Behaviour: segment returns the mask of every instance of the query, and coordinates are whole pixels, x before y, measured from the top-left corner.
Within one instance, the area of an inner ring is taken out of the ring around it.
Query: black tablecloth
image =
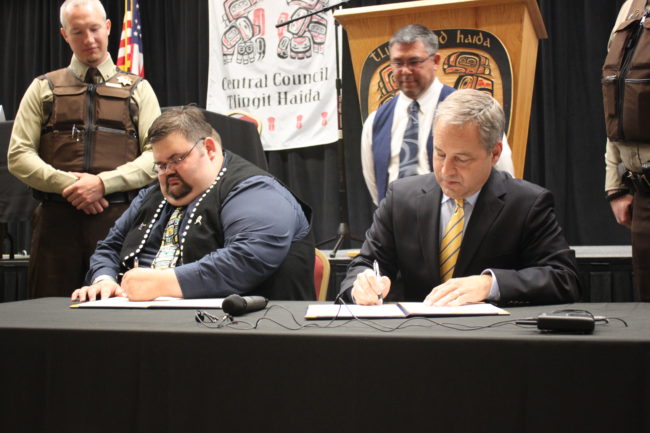
[[[597,326],[594,335],[551,335],[509,324],[469,332],[444,328],[441,324],[485,326],[509,319],[530,317],[567,306],[512,308],[510,317],[445,318],[436,320],[438,326],[421,319],[411,320],[394,332],[385,332],[359,322],[336,321],[328,328],[285,329],[298,327],[294,322],[326,325],[327,321],[304,321],[307,302],[273,303],[256,330],[209,329],[194,321],[195,310],[109,310],[71,309],[62,297],[0,304],[0,408],[0,432],[185,432],[218,431],[265,432],[382,432],[387,431],[502,432],[642,432],[650,430],[650,377],[646,372],[650,364],[650,304],[621,303],[603,304],[575,304],[568,307],[588,309],[595,314],[625,319],[629,327],[615,320]],[[401,319],[371,321],[374,325],[397,327]],[[256,312],[240,319],[252,325],[266,312]]]

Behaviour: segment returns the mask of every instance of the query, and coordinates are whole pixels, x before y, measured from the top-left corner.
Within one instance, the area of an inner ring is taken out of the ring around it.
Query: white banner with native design
[[[256,120],[261,127],[262,142],[266,150],[281,150],[330,143],[337,140],[335,27],[331,11],[316,14],[276,28],[276,24],[304,16],[327,6],[328,0],[209,0],[210,28],[210,49],[207,110]]]

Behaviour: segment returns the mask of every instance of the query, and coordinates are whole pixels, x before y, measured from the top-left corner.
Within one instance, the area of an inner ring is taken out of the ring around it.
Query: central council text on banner
[[[237,93],[231,93],[227,95],[227,103],[230,110],[246,108],[255,108],[304,104],[312,102],[319,102],[321,96],[319,91],[304,87],[329,80],[330,71],[328,67],[323,67],[312,73],[288,74],[278,72],[271,74],[267,73],[261,76],[236,78],[222,78],[222,90],[229,92],[240,90],[250,90],[277,89],[276,93],[271,90],[254,96],[248,96]],[[291,88],[291,91],[279,90],[283,88]]]

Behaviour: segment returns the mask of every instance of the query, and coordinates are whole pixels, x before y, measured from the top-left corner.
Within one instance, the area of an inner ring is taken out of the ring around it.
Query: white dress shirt
[[[419,107],[419,132],[418,136],[419,152],[418,174],[425,174],[431,172],[429,159],[426,147],[428,139],[432,132],[433,119],[443,85],[436,77],[432,84],[418,99]],[[402,145],[403,136],[407,126],[409,115],[408,108],[413,100],[402,93],[398,93],[394,110],[393,123],[391,129],[391,150],[388,168],[388,183],[398,179],[399,169],[399,156]],[[372,147],[373,124],[376,111],[369,115],[364,124],[361,139],[361,158],[363,175],[372,200],[377,206],[378,202],[378,196],[375,177],[375,171]],[[500,160],[496,163],[496,168],[514,174],[514,166],[512,162],[512,153],[504,134],[503,148]]]

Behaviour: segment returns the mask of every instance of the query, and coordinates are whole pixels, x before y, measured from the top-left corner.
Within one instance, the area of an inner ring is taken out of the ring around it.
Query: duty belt
[[[650,194],[650,180],[645,174],[633,172],[628,170],[623,176],[623,180],[632,192],[640,192],[646,194]]]
[[[109,194],[103,197],[111,204],[117,204],[130,203],[136,196],[138,192],[136,189],[131,191],[121,192],[117,192]],[[37,200],[43,202],[48,202],[69,203],[64,197],[58,194],[54,193],[48,193],[33,189],[33,197]]]

